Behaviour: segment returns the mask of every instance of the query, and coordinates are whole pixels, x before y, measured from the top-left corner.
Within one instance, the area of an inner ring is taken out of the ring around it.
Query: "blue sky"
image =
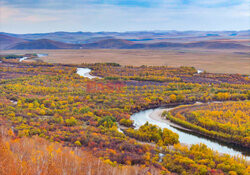
[[[0,31],[16,33],[39,33],[59,31],[122,31],[157,30],[243,30],[250,29],[250,0],[70,0],[0,0]]]

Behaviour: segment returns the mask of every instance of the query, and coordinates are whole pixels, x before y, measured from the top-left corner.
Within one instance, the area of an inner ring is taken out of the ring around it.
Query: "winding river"
[[[187,131],[184,130],[186,129],[178,129],[178,127],[182,128],[182,127],[171,122],[165,119],[161,119],[161,113],[164,111],[168,111],[174,108],[155,108],[157,109],[152,109],[141,111],[137,113],[135,113],[131,116],[131,120],[135,120],[134,121],[135,128],[139,128],[139,127],[147,122],[153,124],[157,125],[162,128],[166,128],[178,134],[180,143],[188,145],[195,144],[203,143],[207,145],[210,148],[221,153],[225,153],[234,156],[238,155],[242,155],[249,154],[249,152],[249,151],[243,149],[238,151],[237,147],[233,147],[229,145],[220,143],[218,141],[212,140],[205,138],[202,136],[197,135]],[[250,159],[249,155],[246,155],[246,159],[250,161]]]
[[[138,112],[131,115],[131,120],[133,120],[136,129],[145,124],[146,122],[157,125],[162,128],[166,128],[171,130],[179,135],[179,140],[181,144],[189,145],[202,143],[206,145],[210,148],[221,153],[225,153],[234,156],[238,155],[243,156],[249,161],[250,160],[249,151],[249,150],[244,149],[240,149],[236,147],[232,146],[228,144],[219,143],[218,141],[205,138],[205,137],[195,134],[193,134],[191,130],[186,130],[180,126],[169,121],[161,118],[161,115],[163,111],[168,111],[175,108],[157,108],[155,109],[150,109]],[[86,77],[91,79],[93,78],[97,78],[97,77],[90,75],[91,69],[87,68],[79,68],[77,69],[77,73],[81,76]]]
[[[49,55],[47,54],[37,54],[37,58],[39,58],[44,57]],[[21,62],[29,58],[27,57],[23,57],[19,59],[19,62]]]

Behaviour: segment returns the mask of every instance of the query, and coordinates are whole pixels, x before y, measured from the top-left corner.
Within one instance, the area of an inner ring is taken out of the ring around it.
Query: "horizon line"
[[[60,31],[43,32],[35,32],[29,33],[31,32],[25,33],[15,33],[3,31],[0,31],[0,33],[13,34],[19,34],[23,35],[28,34],[39,34],[56,33],[88,33],[128,33],[145,32],[171,32],[169,31],[176,32],[235,32],[250,31],[250,27],[249,29],[235,30],[170,30],[142,30],[120,31],[65,31],[61,30],[63,31],[58,30]]]

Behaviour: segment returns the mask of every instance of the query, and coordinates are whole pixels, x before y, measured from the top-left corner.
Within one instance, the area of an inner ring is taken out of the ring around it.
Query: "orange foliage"
[[[108,159],[104,160],[98,159],[88,152],[81,149],[77,148],[62,147],[62,145],[57,143],[51,143],[44,139],[35,136],[31,138],[24,138],[18,139],[12,138],[6,133],[10,133],[6,130],[1,128],[3,134],[0,134],[0,175],[17,175],[21,174],[30,175],[34,175],[38,174],[45,175],[49,174],[53,175],[55,174],[59,175],[63,174],[78,175],[93,175],[116,174],[123,175],[148,173],[149,174],[155,175],[159,174],[159,171],[152,167],[126,166],[114,166],[114,163]],[[115,150],[109,150],[113,152]]]

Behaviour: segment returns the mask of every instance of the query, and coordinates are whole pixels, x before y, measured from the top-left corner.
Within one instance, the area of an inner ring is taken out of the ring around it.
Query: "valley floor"
[[[188,50],[137,50],[129,49],[131,50],[107,49],[89,50],[84,50],[1,50],[0,53],[1,54],[43,53],[50,54],[46,57],[41,58],[41,60],[51,63],[77,64],[82,63],[114,62],[124,65],[131,65],[135,66],[148,65],[160,66],[164,65],[177,67],[182,66],[193,66],[197,69],[201,69],[208,72],[219,73],[231,73],[250,74],[250,52],[246,50],[221,50],[223,49],[213,50],[196,49]]]

